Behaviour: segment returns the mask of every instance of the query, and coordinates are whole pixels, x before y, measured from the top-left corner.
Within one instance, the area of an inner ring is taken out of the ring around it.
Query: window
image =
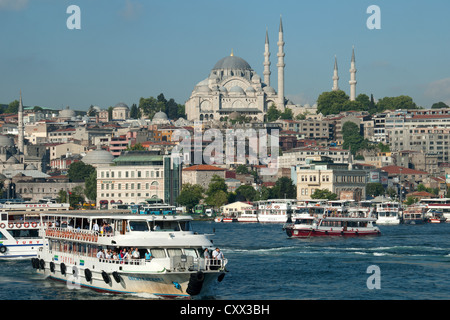
[[[154,258],[164,258],[166,257],[165,250],[163,249],[150,249],[151,253]]]

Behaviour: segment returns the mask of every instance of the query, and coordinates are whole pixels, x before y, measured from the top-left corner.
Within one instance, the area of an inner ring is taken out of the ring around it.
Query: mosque
[[[236,56],[232,52],[230,56],[224,57],[215,64],[208,77],[196,85],[185,105],[186,114],[189,121],[202,121],[231,119],[241,116],[249,117],[255,121],[263,121],[270,106],[275,105],[277,109],[283,112],[287,108],[293,110],[295,115],[302,112],[299,107],[286,98],[284,92],[284,72],[285,68],[284,37],[282,21],[280,16],[280,22],[278,35],[277,70],[278,75],[277,92],[271,85],[271,79],[269,41],[268,33],[266,29],[263,80],[244,59]],[[353,51],[351,72],[351,100],[355,100],[356,84],[356,69],[354,65],[354,51]],[[339,90],[338,84],[337,61],[335,61],[333,80],[333,90]]]

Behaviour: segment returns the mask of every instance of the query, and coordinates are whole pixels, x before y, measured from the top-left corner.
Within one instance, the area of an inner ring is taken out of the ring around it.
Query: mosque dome
[[[59,112],[59,117],[64,118],[71,118],[76,116],[76,115],[75,111],[70,109],[68,105],[67,107]]]
[[[232,94],[245,94],[244,90],[239,86],[235,86],[231,88],[230,87],[229,93]]]
[[[256,92],[256,90],[251,86],[247,88],[246,91],[247,92],[252,93]]]
[[[129,109],[128,105],[122,102],[119,103],[114,106],[114,109],[127,109],[127,110]]]
[[[108,164],[113,163],[114,157],[111,153],[105,150],[99,149],[88,152],[82,159],[82,161],[87,164],[93,165],[100,164]]]
[[[13,139],[12,139],[9,137],[4,135],[0,135],[0,146],[5,147],[10,147],[15,145]]]
[[[161,111],[160,111],[156,113],[155,114],[152,120],[152,121],[157,120],[168,120],[168,118],[167,114]]]
[[[216,63],[213,69],[213,70],[228,69],[253,70],[252,69],[248,63],[243,59],[239,57],[232,55],[223,58]]]
[[[265,88],[264,86],[264,90],[263,88],[264,92],[265,92],[269,94],[276,94],[276,92],[274,88],[270,86],[266,86]]]

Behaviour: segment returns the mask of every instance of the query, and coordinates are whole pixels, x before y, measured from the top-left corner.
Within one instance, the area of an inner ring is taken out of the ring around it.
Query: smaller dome
[[[263,88],[264,92],[265,92],[269,94],[276,94],[276,92],[274,88],[270,86],[266,86],[265,88],[264,86],[264,90]]]
[[[156,113],[155,114],[152,120],[168,120],[168,118],[167,114],[161,111],[160,111]]]
[[[114,158],[114,156],[109,152],[105,150],[99,149],[87,153],[82,159],[83,162],[87,164],[93,165],[98,164],[108,164],[113,162]]]
[[[25,170],[37,170],[37,168],[32,164],[28,164],[30,165],[27,165]]]
[[[114,106],[114,109],[119,108],[123,109],[127,109],[127,110],[129,109],[128,105],[122,102],[119,103]]]
[[[256,90],[251,86],[247,88],[246,91],[247,92],[256,92]]]
[[[211,92],[211,89],[207,86],[199,86],[194,89],[198,92]]]
[[[235,86],[233,87],[229,90],[230,95],[231,94],[245,94],[244,90],[239,86]]]
[[[223,93],[227,93],[228,92],[226,88],[224,86],[220,86],[222,87],[219,87],[219,91]]]
[[[76,116],[76,115],[75,111],[70,109],[68,105],[66,108],[66,109],[61,110],[59,113],[59,117],[64,118],[71,118]]]

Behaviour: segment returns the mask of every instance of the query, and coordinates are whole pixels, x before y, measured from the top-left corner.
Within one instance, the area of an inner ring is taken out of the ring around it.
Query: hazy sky
[[[450,105],[450,18],[450,0],[373,0],[319,0],[315,1],[283,0],[95,0],[0,0],[0,103],[8,103],[18,98],[21,89],[25,105],[49,107],[59,109],[68,106],[77,110],[87,110],[91,104],[106,108],[122,101],[128,104],[138,103],[140,97],[156,96],[163,91],[166,98],[173,98],[179,103],[184,103],[189,97],[196,83],[206,78],[216,62],[234,50],[234,54],[246,60],[259,75],[263,78],[264,44],[266,27],[269,32],[271,56],[272,86],[277,89],[276,59],[279,19],[282,14],[285,42],[285,95],[294,102],[314,104],[319,94],[332,88],[334,56],[338,59],[340,88],[349,94],[349,71],[352,46],[356,47],[357,93],[373,94],[376,100],[387,96],[410,95],[418,105],[428,108],[435,102],[443,101]],[[70,5],[78,5],[81,11],[81,30],[68,30],[66,22],[71,15],[65,12]],[[381,10],[381,30],[368,30],[366,22],[371,15],[366,12],[369,5],[378,5]]]

